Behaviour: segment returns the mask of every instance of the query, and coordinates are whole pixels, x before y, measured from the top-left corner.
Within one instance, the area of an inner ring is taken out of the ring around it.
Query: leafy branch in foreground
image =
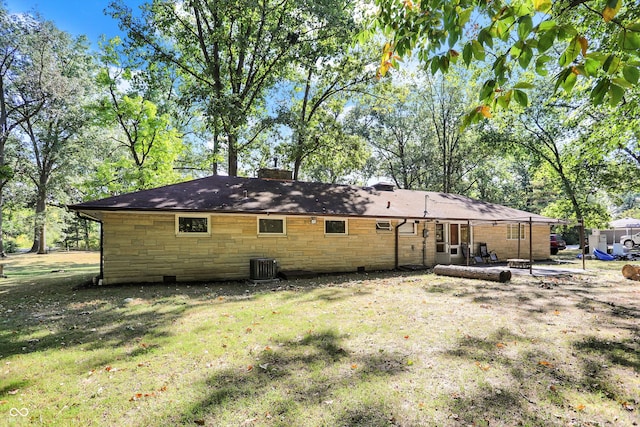
[[[383,76],[392,68],[397,67],[399,60],[415,51],[420,62],[433,73],[447,72],[450,66],[461,59],[467,65],[476,62],[487,63],[491,68],[479,94],[479,104],[467,116],[466,125],[491,116],[491,111],[500,108],[508,108],[512,100],[525,107],[529,102],[526,90],[531,88],[530,84],[519,80],[519,70],[534,70],[538,75],[545,76],[552,70],[555,88],[570,92],[579,79],[583,79],[590,84],[590,98],[593,105],[607,103],[612,106],[622,103],[627,91],[637,86],[640,79],[640,9],[636,2],[625,0],[577,0],[567,1],[533,0],[497,1],[475,0],[430,0],[413,2],[409,0],[375,0],[378,10],[374,30],[381,29],[389,41],[384,46],[378,75]]]

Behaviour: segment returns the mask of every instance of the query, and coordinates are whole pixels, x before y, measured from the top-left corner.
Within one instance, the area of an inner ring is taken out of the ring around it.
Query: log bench
[[[508,265],[510,268],[525,269],[529,268],[531,267],[531,263],[529,259],[507,259]]]

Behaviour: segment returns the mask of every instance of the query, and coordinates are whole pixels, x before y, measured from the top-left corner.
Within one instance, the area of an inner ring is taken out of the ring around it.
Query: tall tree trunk
[[[35,253],[42,254],[46,253],[45,227],[46,219],[46,192],[42,186],[38,190],[35,212],[34,227],[34,241],[30,252]]]
[[[238,170],[238,156],[237,135],[228,132],[228,176],[237,176]]]

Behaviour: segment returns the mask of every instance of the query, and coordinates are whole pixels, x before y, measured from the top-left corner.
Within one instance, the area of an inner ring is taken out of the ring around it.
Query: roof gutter
[[[405,218],[403,222],[399,223],[395,228],[395,269],[399,269],[399,229],[402,225],[406,224],[408,220]]]

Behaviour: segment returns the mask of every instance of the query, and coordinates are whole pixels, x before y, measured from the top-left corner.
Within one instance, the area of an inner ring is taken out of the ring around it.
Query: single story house
[[[102,252],[101,275],[104,284],[148,282],[198,281],[224,279],[266,278],[274,273],[276,266],[281,270],[303,270],[315,272],[342,272],[390,269],[405,265],[466,264],[465,248],[478,255],[481,241],[500,258],[548,259],[550,254],[550,225],[559,221],[528,212],[452,194],[397,189],[388,183],[365,187],[275,179],[212,176],[204,178],[69,206],[80,215],[101,222]]]

